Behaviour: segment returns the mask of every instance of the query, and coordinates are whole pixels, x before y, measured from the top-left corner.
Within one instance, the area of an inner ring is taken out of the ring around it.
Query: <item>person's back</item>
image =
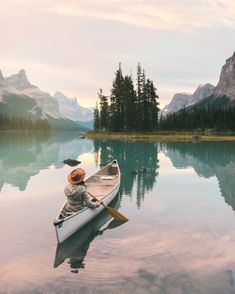
[[[74,170],[68,175],[68,180],[69,184],[67,184],[64,190],[65,195],[67,198],[67,202],[62,212],[63,217],[65,217],[84,208],[86,206],[92,208],[100,207],[99,206],[99,204],[94,202],[90,200],[89,196],[86,190],[85,183],[84,185],[85,172],[82,168],[78,168]]]

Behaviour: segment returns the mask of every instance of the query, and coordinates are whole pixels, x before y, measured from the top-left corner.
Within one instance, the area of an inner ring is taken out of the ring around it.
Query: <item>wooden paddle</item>
[[[90,195],[105,208],[113,218],[119,220],[123,222],[125,222],[129,221],[129,219],[113,208],[107,206],[96,197],[94,195],[87,191],[88,194]]]
[[[105,228],[99,231],[101,233],[103,233],[105,230],[112,229],[116,228],[124,224],[125,222],[115,219],[113,219]]]

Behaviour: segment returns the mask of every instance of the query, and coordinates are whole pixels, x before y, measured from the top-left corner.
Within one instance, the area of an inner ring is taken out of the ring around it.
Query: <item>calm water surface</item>
[[[0,293],[131,293],[183,293],[188,294],[197,293],[235,293],[235,153],[235,142],[141,142],[80,139],[73,134],[61,134],[30,136],[0,134],[0,196],[1,202],[0,225]],[[65,199],[63,193],[67,175],[72,169],[61,162],[68,158],[79,159],[88,176],[115,157],[119,162],[122,174],[120,191],[111,205],[130,218],[129,222],[121,225],[112,220],[106,213],[102,213],[94,221],[58,247],[52,222]]]

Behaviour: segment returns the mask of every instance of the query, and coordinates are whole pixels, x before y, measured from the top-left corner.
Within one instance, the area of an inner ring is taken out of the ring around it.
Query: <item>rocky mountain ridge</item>
[[[50,94],[42,91],[38,87],[31,85],[26,74],[24,70],[19,70],[18,74],[14,74],[8,77],[4,78],[1,72],[0,77],[0,101],[4,102],[4,96],[11,94],[21,96],[25,96],[35,100],[36,104],[30,111],[31,115],[35,115],[38,109],[36,108],[41,108],[41,118],[46,118],[50,116],[54,118],[64,118],[59,112],[59,106],[57,100],[53,98]]]
[[[165,116],[171,113],[176,112],[182,108],[191,106],[197,103],[205,98],[209,96],[213,93],[215,87],[211,84],[209,83],[202,85],[201,83],[194,92],[193,94],[183,93],[178,93],[174,95],[170,103],[164,107],[161,111],[162,115]]]
[[[185,107],[190,109],[190,106],[194,105],[202,107],[206,107],[208,106],[213,107],[217,109],[223,109],[229,107],[235,107],[235,51],[232,56],[227,59],[221,70],[218,84],[214,87],[213,85],[209,84],[203,85],[205,86],[200,85],[196,90],[189,100],[187,104],[184,105],[182,102],[182,99],[174,99],[175,95],[172,100],[168,105],[163,108],[162,113],[163,115],[167,115],[169,113],[175,112]]]
[[[213,95],[216,96],[226,96],[230,98],[230,100],[235,100],[235,51],[234,53],[231,57],[226,60],[226,62],[222,68],[218,84],[215,89]]]
[[[176,93],[173,97],[170,103],[164,107],[161,111],[161,113],[163,116],[167,116],[166,115],[177,111],[184,107],[188,102],[191,96],[191,94],[185,93]]]
[[[36,119],[38,118],[47,119],[53,128],[60,129],[78,129],[83,130],[88,128],[83,125],[79,123],[80,119],[78,115],[76,120],[70,118],[70,117],[63,115],[63,108],[61,112],[59,108],[59,103],[56,98],[50,95],[49,93],[41,91],[37,86],[32,85],[29,81],[27,76],[25,70],[21,70],[16,74],[14,74],[8,77],[4,77],[0,70],[0,113],[5,113],[18,115],[25,116],[30,116]]]
[[[59,110],[62,115],[74,121],[77,121],[79,117],[79,121],[89,121],[93,119],[93,110],[90,108],[84,107],[78,104],[78,101],[76,97],[72,99],[71,99],[62,93],[57,91],[54,95],[54,97],[57,101],[59,105]]]

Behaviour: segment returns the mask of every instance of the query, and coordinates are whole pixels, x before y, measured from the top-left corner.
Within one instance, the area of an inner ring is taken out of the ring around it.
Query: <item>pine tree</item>
[[[100,129],[100,115],[98,106],[98,102],[96,102],[96,106],[94,110],[94,129],[95,131],[99,131]]]
[[[125,76],[124,81],[124,98],[125,96],[124,103],[124,130],[127,131],[134,131],[136,130],[137,118],[136,114],[137,104],[137,99],[136,94],[134,88],[133,82],[131,76]]]
[[[109,119],[109,112],[108,97],[103,95],[102,93],[102,89],[100,89],[100,92],[98,94],[100,102],[100,115],[99,119],[100,123],[100,130],[105,131],[108,129]]]
[[[145,76],[143,73],[140,63],[138,63],[137,70],[137,108],[136,110],[138,119],[137,120],[137,126],[136,130],[139,131],[143,130],[143,123],[144,115],[143,117],[144,107],[144,102],[143,84],[145,83],[144,78],[145,80]]]
[[[134,87],[132,77],[128,76],[123,77],[121,66],[119,63],[119,68],[115,74],[115,78],[112,86],[110,100],[110,106],[108,103],[108,97],[102,94],[102,90],[98,93],[100,102],[99,108],[96,104],[94,112],[94,130],[104,130],[102,131],[110,130],[115,132],[120,131],[149,131],[157,129],[158,125],[158,113],[159,111],[156,90],[153,84],[153,82],[148,79],[146,80],[144,71],[139,62],[137,69],[137,77],[136,92]]]
[[[150,125],[149,130],[156,130],[158,127],[158,122],[159,106],[158,98],[159,98],[157,94],[156,93],[156,89],[154,86],[153,81],[149,81],[150,85],[149,86],[149,103],[150,107],[149,116],[150,123],[148,124]]]
[[[119,68],[116,73],[115,79],[111,90],[110,105],[110,129],[113,131],[123,131],[124,129],[124,79],[122,73],[121,64],[119,64]]]

